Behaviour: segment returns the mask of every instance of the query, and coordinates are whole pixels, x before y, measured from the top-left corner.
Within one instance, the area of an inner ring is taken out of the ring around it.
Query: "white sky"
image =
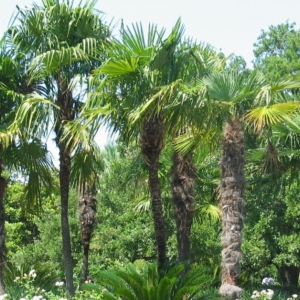
[[[233,53],[243,56],[251,68],[253,57],[253,43],[255,43],[262,29],[267,30],[269,26],[284,23],[288,20],[290,22],[296,22],[296,27],[300,27],[300,0],[187,0],[183,1],[177,0],[99,0],[96,7],[100,10],[105,13],[105,19],[109,24],[113,18],[112,24],[120,24],[121,18],[126,26],[136,22],[142,22],[145,26],[150,22],[170,30],[180,16],[186,29],[186,36],[191,36],[195,40],[208,43],[216,48],[221,50],[227,55]],[[0,35],[4,32],[17,5],[30,7],[34,1],[30,0],[1,0],[2,2],[0,13]],[[105,140],[106,142],[106,135],[101,133],[99,139],[99,143],[102,147]],[[37,3],[41,3],[41,0],[36,0]],[[74,1],[78,4],[79,0]]]
[[[251,67],[250,63],[253,58],[253,44],[257,39],[262,29],[267,30],[270,25],[277,25],[286,21],[295,22],[300,27],[300,0],[187,0],[183,1],[177,0],[99,0],[97,4],[97,8],[105,13],[107,23],[113,19],[113,25],[122,19],[127,26],[134,22],[141,22],[146,25],[150,22],[170,30],[180,15],[186,28],[186,35],[192,37],[198,41],[206,42],[217,48],[222,50],[226,55],[233,53],[243,56]],[[15,10],[16,5],[30,7],[33,2],[32,0],[1,0],[6,3],[1,5],[0,16],[0,34],[5,30],[12,14]],[[41,3],[41,0],[36,0],[37,3]]]

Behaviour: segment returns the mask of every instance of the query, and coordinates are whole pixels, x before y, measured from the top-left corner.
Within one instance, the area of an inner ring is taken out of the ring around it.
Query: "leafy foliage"
[[[300,33],[299,29],[295,28],[295,23],[286,22],[275,26],[271,25],[267,31],[262,30],[260,35],[257,41],[254,45],[255,64],[255,68],[263,71],[269,82],[273,83],[277,82],[287,75],[295,76],[299,75],[300,65],[299,61]]]
[[[145,264],[141,271],[133,265],[127,265],[124,270],[119,269],[115,270],[101,271],[97,276],[99,283],[107,288],[104,292],[104,296],[108,299],[118,299],[119,296],[121,299],[142,300],[140,299],[155,300],[178,300],[183,298],[191,300],[200,289],[209,284],[210,279],[203,269],[192,268],[191,270],[185,271],[186,265],[182,264],[172,267],[161,277],[158,274],[156,264]]]

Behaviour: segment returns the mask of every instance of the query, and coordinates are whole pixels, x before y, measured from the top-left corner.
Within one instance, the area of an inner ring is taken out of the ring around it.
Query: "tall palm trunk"
[[[4,177],[1,176],[2,168],[2,163],[0,159],[0,295],[4,295],[5,293],[5,289],[4,282],[3,277],[4,279],[4,269],[6,262],[6,254],[7,250],[5,244],[5,220],[4,199],[4,194],[6,189],[7,183]]]
[[[66,144],[61,137],[62,131],[62,127],[66,121],[72,121],[74,118],[74,114],[72,93],[68,90],[67,86],[62,78],[58,77],[57,82],[59,89],[57,96],[57,103],[60,109],[59,115],[56,121],[55,127],[56,139],[56,143],[59,149],[59,154],[60,170],[59,174],[60,180],[61,206],[61,219],[62,241],[62,245],[64,265],[66,280],[66,291],[68,299],[73,297],[75,293],[73,278],[73,260],[72,256],[70,232],[68,216],[69,191],[70,185],[71,156],[70,151]]]
[[[96,211],[96,205],[97,201],[95,197],[86,193],[80,199],[78,202],[79,208],[79,216],[81,232],[81,239],[83,246],[84,250],[83,255],[83,262],[80,280],[80,283],[84,283],[87,279],[88,275],[88,267],[89,251],[92,234],[94,225],[96,218],[95,219]]]
[[[158,268],[161,269],[166,261],[166,239],[164,219],[160,184],[158,174],[159,162],[159,158],[161,151],[163,148],[163,135],[164,131],[163,122],[162,118],[159,116],[152,119],[145,123],[140,138],[142,153],[149,170],[149,186],[151,197],[151,205],[153,217],[157,249],[158,257]]]
[[[174,213],[177,227],[177,241],[178,261],[181,262],[186,261],[190,259],[190,242],[191,228],[193,220],[194,212],[194,201],[193,192],[195,176],[195,168],[190,155],[184,156],[174,152],[173,157],[173,166],[171,171],[172,175],[172,182],[171,182],[173,194]]]
[[[68,206],[70,178],[70,171],[71,165],[70,154],[68,150],[63,146],[59,146],[60,162],[60,181],[61,203],[61,217],[62,243],[63,253],[64,265],[66,280],[66,287],[67,297],[71,298],[74,296],[75,292],[73,280],[73,263],[71,247],[71,242],[69,225],[68,214]]]
[[[229,121],[225,127],[223,145],[223,154],[221,162],[221,174],[222,174],[220,195],[221,199],[222,215],[222,234],[221,238],[222,248],[222,285],[219,292],[230,297],[238,297],[242,290],[238,286],[238,280],[241,269],[240,263],[242,258],[241,243],[242,245],[242,230],[244,223],[244,190],[245,186],[244,169],[245,160],[244,153],[244,136],[239,121],[234,119]]]

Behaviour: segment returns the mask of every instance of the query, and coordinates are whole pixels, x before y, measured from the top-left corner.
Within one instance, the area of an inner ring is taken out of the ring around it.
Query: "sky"
[[[105,20],[110,24],[111,20],[117,29],[122,19],[125,25],[129,25],[136,22],[142,22],[145,26],[150,23],[156,23],[159,28],[163,27],[170,30],[180,16],[186,29],[185,31],[186,35],[200,42],[206,42],[228,55],[232,53],[243,56],[248,63],[248,67],[252,67],[251,61],[253,60],[253,43],[255,43],[262,29],[267,30],[270,25],[276,25],[287,22],[296,22],[296,27],[300,26],[300,0],[184,0],[98,0],[96,7],[104,13]],[[0,16],[0,33],[4,32],[17,5],[31,7],[33,0],[6,0],[5,5],[1,5]],[[41,3],[41,0],[36,0],[37,3]],[[80,1],[75,0],[75,4]]]
[[[234,54],[242,56],[246,60],[248,67],[252,68],[253,52],[253,45],[256,41],[262,30],[268,30],[269,26],[284,23],[287,21],[296,23],[296,28],[300,28],[300,0],[98,0],[96,8],[102,12],[105,21],[114,25],[116,34],[122,20],[125,25],[131,25],[132,23],[141,22],[145,27],[150,23],[158,24],[158,28],[164,27],[167,31],[170,31],[178,18],[181,17],[182,22],[185,26],[185,36],[191,37],[199,42],[208,43],[213,46],[218,50],[222,50],[227,55]],[[6,2],[1,5],[0,16],[0,35],[5,31],[11,19],[11,17],[16,10],[16,5],[30,7],[34,1],[30,0],[1,0]],[[98,137],[100,146],[103,147],[107,140],[107,135],[102,131]],[[40,4],[42,0],[35,0],[36,3]],[[76,4],[80,0],[75,0]]]

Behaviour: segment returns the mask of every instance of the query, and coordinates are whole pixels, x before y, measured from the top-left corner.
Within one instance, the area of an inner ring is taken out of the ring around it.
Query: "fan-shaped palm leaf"
[[[51,171],[53,168],[52,160],[45,146],[38,140],[33,140],[29,142],[11,143],[9,145],[2,154],[2,158],[5,160],[7,168],[17,171],[24,178],[25,198],[26,200],[25,205],[26,209],[24,211],[32,212],[41,210],[42,206],[40,195],[42,187],[48,188],[51,191],[52,183]]]
[[[246,113],[245,118],[246,122],[252,125],[256,131],[260,131],[266,126],[274,125],[283,122],[297,113],[299,109],[300,102],[288,102],[286,103],[280,103],[268,106],[254,108]]]

